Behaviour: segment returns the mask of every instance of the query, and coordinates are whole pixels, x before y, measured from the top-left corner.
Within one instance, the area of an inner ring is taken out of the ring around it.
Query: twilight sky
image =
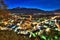
[[[4,0],[5,2],[5,4],[7,4],[9,8],[21,7],[28,8],[36,8],[44,10],[49,10],[47,11],[52,10],[60,9],[60,0]]]

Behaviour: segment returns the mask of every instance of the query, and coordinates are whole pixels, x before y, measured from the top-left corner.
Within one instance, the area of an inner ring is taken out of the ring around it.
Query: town
[[[10,31],[14,31],[12,32],[13,36],[16,36],[13,34],[13,32],[16,33],[16,35],[23,35],[23,37],[26,37],[27,38],[28,37],[28,38],[37,38],[38,37],[40,39],[41,38],[42,40],[60,40],[60,11],[44,11],[44,10],[40,10],[40,9],[34,9],[34,8],[20,8],[20,7],[12,8],[12,9],[8,9],[8,6],[4,3],[4,0],[0,0],[0,34],[2,30],[2,32],[4,31],[5,32],[6,31],[10,32]],[[21,39],[23,39],[22,37]],[[12,35],[9,33],[9,34]],[[8,34],[8,33],[7,33]],[[6,35],[5,36],[6,36]],[[8,35],[7,35],[8,36]],[[21,37],[21,36],[20,36]],[[12,37],[13,38],[13,37]],[[2,39],[3,39],[3,38]]]

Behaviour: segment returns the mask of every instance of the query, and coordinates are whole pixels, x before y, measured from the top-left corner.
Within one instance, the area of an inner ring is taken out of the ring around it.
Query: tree
[[[7,9],[7,5],[5,4],[3,0],[0,0],[0,8],[3,9]]]

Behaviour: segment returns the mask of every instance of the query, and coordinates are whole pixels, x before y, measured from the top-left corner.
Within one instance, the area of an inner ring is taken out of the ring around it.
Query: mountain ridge
[[[40,9],[32,8],[15,8],[11,9],[8,9],[9,11],[13,13],[16,13],[21,14],[19,13],[28,14],[32,14],[36,13],[35,14],[39,13],[43,14],[41,13],[46,14],[50,13],[48,14],[60,13],[60,9],[52,11],[45,11]]]

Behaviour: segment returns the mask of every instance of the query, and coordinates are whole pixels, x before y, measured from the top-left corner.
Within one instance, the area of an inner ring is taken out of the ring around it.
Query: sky
[[[18,7],[29,8],[35,8],[44,10],[49,11],[53,10],[60,9],[60,0],[4,0],[6,5],[9,7],[7,8],[11,8],[9,9]]]

